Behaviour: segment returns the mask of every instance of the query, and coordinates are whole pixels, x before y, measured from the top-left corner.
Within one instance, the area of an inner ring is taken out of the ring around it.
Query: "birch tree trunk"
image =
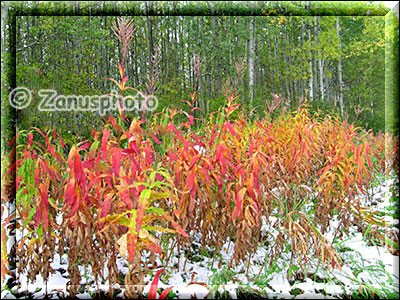
[[[320,30],[320,22],[319,24],[320,18],[321,17],[317,16],[317,26],[318,44],[318,56],[319,76],[319,81],[320,81],[319,85],[320,91],[320,95],[321,101],[324,101],[325,96],[324,91],[324,82],[323,78],[324,72],[323,70],[324,66],[324,62],[321,56],[321,49]]]
[[[310,101],[313,101],[314,97],[314,88],[313,90],[314,84],[313,79],[314,75],[313,70],[313,62],[312,64],[313,57],[311,47],[311,43],[312,39],[311,34],[311,25],[309,24],[307,24],[308,38],[310,43],[309,48],[310,46],[309,55],[309,70],[310,74],[309,83],[309,97]]]
[[[300,91],[298,94],[301,98],[304,96],[304,92],[306,84],[303,74],[304,70],[302,70],[302,77],[300,81]],[[303,48],[303,47],[305,39],[304,34],[305,36],[305,26],[303,18],[301,20],[301,34],[300,43],[302,50]]]
[[[249,107],[250,115],[252,115],[253,102],[254,98],[254,64],[255,49],[254,36],[254,19],[250,19],[249,23],[248,24],[249,44],[248,50],[249,58]]]
[[[317,42],[318,44],[317,37],[318,37],[317,32],[317,19],[318,18],[314,17],[314,41],[313,46],[314,44],[313,59],[313,72],[314,76],[313,80],[314,86],[313,90],[314,92],[314,96],[316,95],[319,89],[319,78],[318,80],[319,74],[318,70],[317,51]]]
[[[337,26],[337,34],[339,42],[339,46],[338,44],[339,50],[338,70],[339,86],[339,101],[341,116],[343,119],[344,115],[344,111],[343,92],[343,78],[342,67],[341,52],[342,46],[341,41],[340,30],[340,26],[339,17],[337,17],[336,28]]]
[[[324,66],[324,62],[320,57],[319,59],[319,71],[320,89],[320,93],[321,101],[324,101],[325,96],[324,89],[323,72]],[[320,52],[319,50],[319,55],[321,55]]]
[[[285,42],[284,53],[284,62],[285,70],[287,70],[288,69],[290,64],[289,51],[290,51],[289,48],[290,42],[289,33],[286,27],[286,25],[284,25],[284,31],[287,32],[286,37],[287,38]],[[287,73],[284,75],[285,77],[284,81],[285,79],[286,98],[289,102],[291,97],[290,93],[290,89],[288,77]]]
[[[5,38],[5,29],[6,21],[10,4],[9,1],[4,1],[3,3],[2,1],[1,14],[1,54],[3,55],[5,52],[5,42],[4,44]],[[1,63],[1,71],[3,74],[3,63]]]

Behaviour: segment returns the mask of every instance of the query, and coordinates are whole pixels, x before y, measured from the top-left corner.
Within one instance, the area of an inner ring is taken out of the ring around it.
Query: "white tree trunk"
[[[339,101],[341,116],[343,119],[344,115],[344,111],[343,92],[343,78],[342,67],[341,52],[342,46],[341,42],[340,29],[339,17],[337,17],[336,28],[337,26],[337,34],[339,41],[339,52],[338,69],[339,89]]]
[[[5,52],[5,29],[6,21],[10,4],[9,1],[3,1],[1,7],[1,54],[3,55]],[[1,74],[3,74],[3,61],[1,61]]]
[[[321,56],[321,50],[320,31],[320,22],[319,24],[320,18],[321,17],[317,16],[317,25],[318,45],[318,59],[319,73],[319,77],[320,85],[319,83],[320,92],[320,96],[322,101],[324,101],[325,95],[324,86],[323,73],[324,65],[324,61]]]
[[[323,101],[325,97],[324,89],[323,72],[324,66],[324,62],[320,57],[319,59],[319,69],[320,89],[320,96],[322,101]],[[319,50],[319,55],[321,55],[320,52]]]
[[[249,67],[249,111],[251,112],[253,107],[254,93],[254,78],[255,74],[254,69],[255,44],[254,39],[254,19],[251,19],[248,24],[249,40],[249,61],[248,59]]]
[[[314,97],[314,90],[313,88],[314,84],[313,79],[314,75],[313,68],[313,62],[312,64],[313,58],[311,47],[310,49],[309,54],[309,70],[310,74],[309,83],[309,97],[310,101],[313,101]],[[311,46],[311,40],[312,42],[311,31],[311,24],[308,24],[308,29],[307,27],[309,41],[310,41],[310,48]]]

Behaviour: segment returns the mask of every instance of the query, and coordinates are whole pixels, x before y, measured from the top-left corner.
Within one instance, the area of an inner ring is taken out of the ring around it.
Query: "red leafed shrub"
[[[269,240],[271,261],[281,253],[288,242],[292,245],[292,263],[305,264],[313,256],[319,256],[326,266],[340,267],[341,262],[324,233],[328,230],[332,219],[337,218],[336,235],[340,236],[353,225],[365,230],[368,224],[384,224],[379,219],[362,208],[358,196],[364,193],[375,174],[385,172],[395,159],[388,135],[377,136],[334,118],[310,115],[306,107],[271,118],[259,119],[249,122],[241,114],[233,119],[232,114],[239,107],[233,93],[224,108],[195,128],[193,116],[183,112],[189,122],[175,123],[174,119],[178,111],[166,110],[147,124],[134,118],[127,127],[122,119],[108,118],[104,127],[93,134],[93,138],[72,146],[64,159],[62,138],[54,131],[43,132],[38,129],[20,132],[17,137],[15,150],[10,154],[17,159],[9,171],[16,170],[17,229],[27,233],[18,241],[17,250],[19,272],[27,270],[29,279],[34,280],[38,273],[46,280],[53,270],[50,265],[57,249],[60,255],[67,253],[70,282],[67,288],[71,295],[77,294],[81,277],[78,264],[89,265],[97,281],[103,277],[104,265],[108,270],[109,283],[117,283],[119,272],[116,262],[118,256],[125,258],[130,266],[124,282],[129,295],[142,295],[141,285],[148,270],[148,262],[143,255],[145,251],[151,251],[150,261],[154,264],[156,255],[166,255],[159,242],[163,238],[172,239],[181,251],[191,246],[195,233],[201,233],[203,246],[213,247],[217,253],[224,243],[230,240],[234,242],[234,255],[231,263],[249,259],[260,242],[261,226],[273,217],[276,221],[270,224],[280,233]]]

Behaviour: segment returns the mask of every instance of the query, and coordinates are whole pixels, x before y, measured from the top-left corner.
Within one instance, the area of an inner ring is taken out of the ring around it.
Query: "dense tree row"
[[[264,16],[154,16],[154,12],[185,6],[183,2],[158,3],[150,1],[136,4],[148,16],[134,16],[135,31],[132,43],[127,53],[126,64],[129,85],[146,93],[153,68],[158,78],[155,94],[159,100],[159,110],[167,106],[185,108],[181,100],[189,100],[189,94],[196,87],[199,96],[197,104],[205,115],[215,110],[225,102],[224,92],[236,83],[242,97],[241,101],[248,110],[249,115],[261,115],[274,94],[281,94],[291,108],[296,107],[301,98],[307,98],[314,109],[320,108],[334,112],[365,127],[376,130],[385,129],[385,46],[389,54],[398,53],[398,33],[395,29],[390,36],[386,29],[386,41],[393,41],[385,44],[385,27],[398,28],[398,20],[390,13],[384,16],[270,16],[275,10],[264,10]],[[33,90],[34,99],[38,102],[37,90],[45,88],[54,88],[59,94],[98,95],[109,93],[115,83],[105,78],[118,78],[118,58],[122,52],[121,45],[113,35],[111,26],[117,17],[105,16],[16,16],[17,83]],[[39,113],[33,108],[18,113],[23,126],[31,125],[41,126],[48,125],[71,129],[71,135],[80,134],[87,135],[100,119],[95,113]],[[77,1],[69,1],[69,8],[77,13],[87,6]],[[216,8],[224,4],[210,2],[198,4],[216,14]],[[285,5],[294,13],[297,7],[307,7],[315,4],[292,2]],[[398,98],[398,93],[387,93],[395,87],[388,86],[389,80],[386,86],[386,92],[391,98],[387,102]],[[364,4],[370,10],[385,11],[380,4]],[[357,14],[360,5],[352,3],[345,8]],[[100,1],[89,9],[100,9],[105,3]],[[244,70],[238,81],[237,68],[242,64]],[[151,59],[157,53],[157,63],[155,69]],[[387,66],[386,76],[396,73]],[[196,57],[200,57],[200,66],[196,72]],[[67,4],[56,2],[57,9]],[[254,12],[261,7],[253,4]],[[122,11],[127,4],[121,3]],[[27,7],[35,3],[25,3]]]

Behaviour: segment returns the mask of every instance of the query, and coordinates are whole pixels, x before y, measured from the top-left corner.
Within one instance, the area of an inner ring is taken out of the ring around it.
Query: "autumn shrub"
[[[301,107],[293,113],[281,114],[271,119],[271,114],[265,119],[248,122],[243,116],[233,119],[229,118],[240,105],[234,103],[235,97],[233,93],[225,108],[205,121],[201,132],[192,132],[193,116],[188,115],[188,122],[175,125],[171,120],[176,111],[164,115],[161,122],[155,121],[158,133],[167,130],[174,138],[171,148],[164,157],[163,165],[168,165],[168,169],[175,173],[175,185],[180,194],[178,205],[184,230],[188,232],[201,232],[203,247],[208,246],[218,251],[223,244],[231,238],[235,241],[234,261],[246,260],[258,243],[262,216],[268,220],[271,215],[278,219],[274,226],[282,229],[277,238],[271,241],[271,252],[269,256],[271,261],[282,251],[285,243],[293,244],[293,256],[303,256],[299,263],[306,262],[310,253],[320,256],[332,266],[341,266],[337,256],[331,247],[331,243],[322,234],[327,232],[334,215],[339,222],[334,234],[341,236],[353,224],[362,227],[365,222],[377,222],[359,211],[361,203],[359,197],[372,179],[372,174],[384,171],[384,135],[377,137],[338,119],[327,116],[310,115],[306,107]],[[300,208],[311,204],[314,215],[307,214]],[[192,241],[185,240],[189,248]]]

